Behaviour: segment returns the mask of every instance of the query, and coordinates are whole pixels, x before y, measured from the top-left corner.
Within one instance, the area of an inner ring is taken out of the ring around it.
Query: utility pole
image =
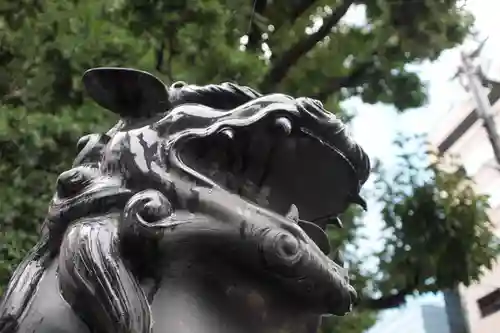
[[[473,60],[479,56],[487,40],[483,40],[475,51],[468,54],[462,51],[461,56],[462,63],[454,77],[458,77],[466,90],[470,91],[475,101],[476,106],[475,111],[485,130],[489,140],[498,166],[500,167],[500,137],[497,131],[494,115],[492,109],[485,86],[491,83],[483,74],[480,66],[476,66]],[[467,312],[464,308],[460,291],[458,286],[444,292],[445,306],[451,333],[465,333],[470,332],[469,322],[467,318]]]
[[[496,161],[500,166],[500,137],[497,131],[493,112],[491,111],[491,107],[488,96],[482,81],[483,77],[480,66],[474,66],[473,59],[478,56],[483,47],[486,40],[485,39],[475,51],[470,54],[463,52],[461,53],[462,65],[457,74],[464,74],[467,84],[466,89],[469,88],[476,103],[476,110],[478,117],[482,121],[492,147]]]

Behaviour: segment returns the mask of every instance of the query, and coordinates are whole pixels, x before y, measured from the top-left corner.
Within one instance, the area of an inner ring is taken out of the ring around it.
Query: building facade
[[[440,155],[452,155],[457,156],[475,182],[477,193],[488,194],[491,208],[490,217],[495,226],[495,229],[500,238],[500,167],[495,160],[489,139],[475,110],[475,102],[471,99],[449,111],[436,125],[429,135],[430,142],[438,151]],[[460,297],[455,299],[452,291],[446,294],[451,333],[466,333],[459,330],[460,322],[458,307],[462,307],[469,333],[500,333],[500,262],[491,271],[487,271],[479,282],[467,287],[461,286],[458,291]],[[494,85],[489,93],[489,97],[497,127],[497,131],[500,132],[500,85]],[[458,299],[461,304],[457,304]]]

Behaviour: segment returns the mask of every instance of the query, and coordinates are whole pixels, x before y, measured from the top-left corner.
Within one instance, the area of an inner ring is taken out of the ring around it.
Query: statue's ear
[[[139,118],[151,116],[167,111],[169,107],[169,97],[167,88],[163,82],[152,74],[143,71],[127,68],[101,67],[88,70],[84,73],[82,80],[85,88],[92,99],[102,107],[107,109],[125,118]]]

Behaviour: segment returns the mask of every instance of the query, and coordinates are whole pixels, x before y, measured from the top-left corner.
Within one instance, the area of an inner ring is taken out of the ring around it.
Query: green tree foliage
[[[95,66],[129,66],[151,71],[168,82],[180,80],[200,84],[235,80],[266,92],[281,91],[298,96],[310,96],[323,100],[328,108],[342,117],[349,117],[340,106],[341,101],[354,96],[361,97],[364,102],[393,104],[400,111],[425,103],[425,86],[406,64],[436,59],[442,51],[459,44],[470,31],[472,17],[457,7],[457,0],[336,0],[206,0],[202,1],[184,0],[66,0],[52,1],[0,0],[0,294],[15,266],[33,244],[52,193],[56,176],[68,166],[75,153],[74,145],[81,135],[102,130],[112,124],[113,117],[99,109],[85,98],[80,81],[82,71]],[[392,234],[387,237],[387,248],[380,255],[380,274],[374,277],[363,270],[353,249],[347,256],[356,285],[363,295],[356,314],[345,321],[328,320],[329,331],[336,327],[344,332],[358,332],[371,324],[373,311],[402,304],[405,296],[416,292],[433,291],[476,279],[482,266],[488,266],[496,253],[487,225],[485,199],[475,195],[461,173],[443,173],[432,165],[428,182],[386,183],[387,194],[378,197],[385,205],[383,215]],[[358,229],[362,221],[356,211],[346,213],[346,228],[341,234],[330,232],[335,243],[342,239],[354,244],[359,237]],[[352,7],[364,11],[366,22],[348,25],[343,19]],[[462,255],[464,270],[449,268],[451,250]],[[412,173],[411,164],[401,165],[404,174]],[[353,318],[361,324],[353,328]],[[419,253],[424,245],[426,256]]]
[[[402,304],[407,295],[413,293],[435,292],[454,288],[460,283],[467,285],[478,280],[484,268],[492,269],[493,259],[498,256],[500,248],[499,240],[492,232],[494,226],[490,221],[487,214],[489,207],[488,196],[475,194],[474,183],[460,164],[454,159],[443,159],[425,150],[426,145],[421,137],[410,137],[400,136],[395,143],[399,148],[397,173],[386,170],[378,163],[375,196],[384,206],[381,212],[385,223],[384,247],[377,255],[378,260],[377,273],[370,278],[371,289],[388,296],[377,299],[365,299],[364,307],[371,308],[385,308]],[[420,148],[409,149],[409,143]]]
[[[323,318],[321,327],[318,333],[360,333],[364,331],[375,324],[376,318],[373,312],[365,312],[367,311],[360,312],[355,310],[347,316],[343,317],[329,317]]]

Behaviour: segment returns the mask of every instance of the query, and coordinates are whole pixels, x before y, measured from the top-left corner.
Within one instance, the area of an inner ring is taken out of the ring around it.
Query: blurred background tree
[[[296,96],[309,96],[322,100],[327,108],[345,120],[354,116],[341,108],[340,101],[359,95],[365,103],[390,103],[399,111],[424,105],[427,91],[417,74],[408,69],[408,64],[437,59],[442,51],[460,44],[471,31],[472,16],[460,9],[456,0],[331,0],[168,0],[62,0],[56,1],[0,0],[0,294],[12,271],[35,241],[58,174],[69,166],[75,154],[75,143],[81,135],[106,129],[117,119],[93,105],[83,94],[80,78],[85,69],[98,66],[124,66],[144,69],[161,77],[167,84],[179,80],[199,84],[228,81],[235,81],[254,87],[263,92],[284,92]],[[330,231],[332,243],[347,241],[346,260],[351,269],[354,282],[362,297],[353,315],[345,318],[331,318],[325,321],[323,332],[359,333],[373,324],[375,311],[401,305],[409,294],[452,288],[460,283],[469,283],[478,277],[481,267],[488,267],[499,251],[489,227],[486,198],[476,195],[462,168],[452,172],[443,172],[433,163],[417,163],[401,142],[402,150],[400,172],[392,181],[390,175],[379,168],[378,191],[372,194],[383,206],[382,214],[387,226],[384,251],[377,253],[378,266],[374,273],[363,268],[363,259],[356,255],[356,244],[362,243],[359,230],[362,225],[362,214],[354,209],[344,215],[344,231]],[[351,25],[342,18],[353,8],[365,14],[364,20]],[[419,161],[430,161],[424,153]],[[462,261],[460,265],[450,265],[458,259]]]

